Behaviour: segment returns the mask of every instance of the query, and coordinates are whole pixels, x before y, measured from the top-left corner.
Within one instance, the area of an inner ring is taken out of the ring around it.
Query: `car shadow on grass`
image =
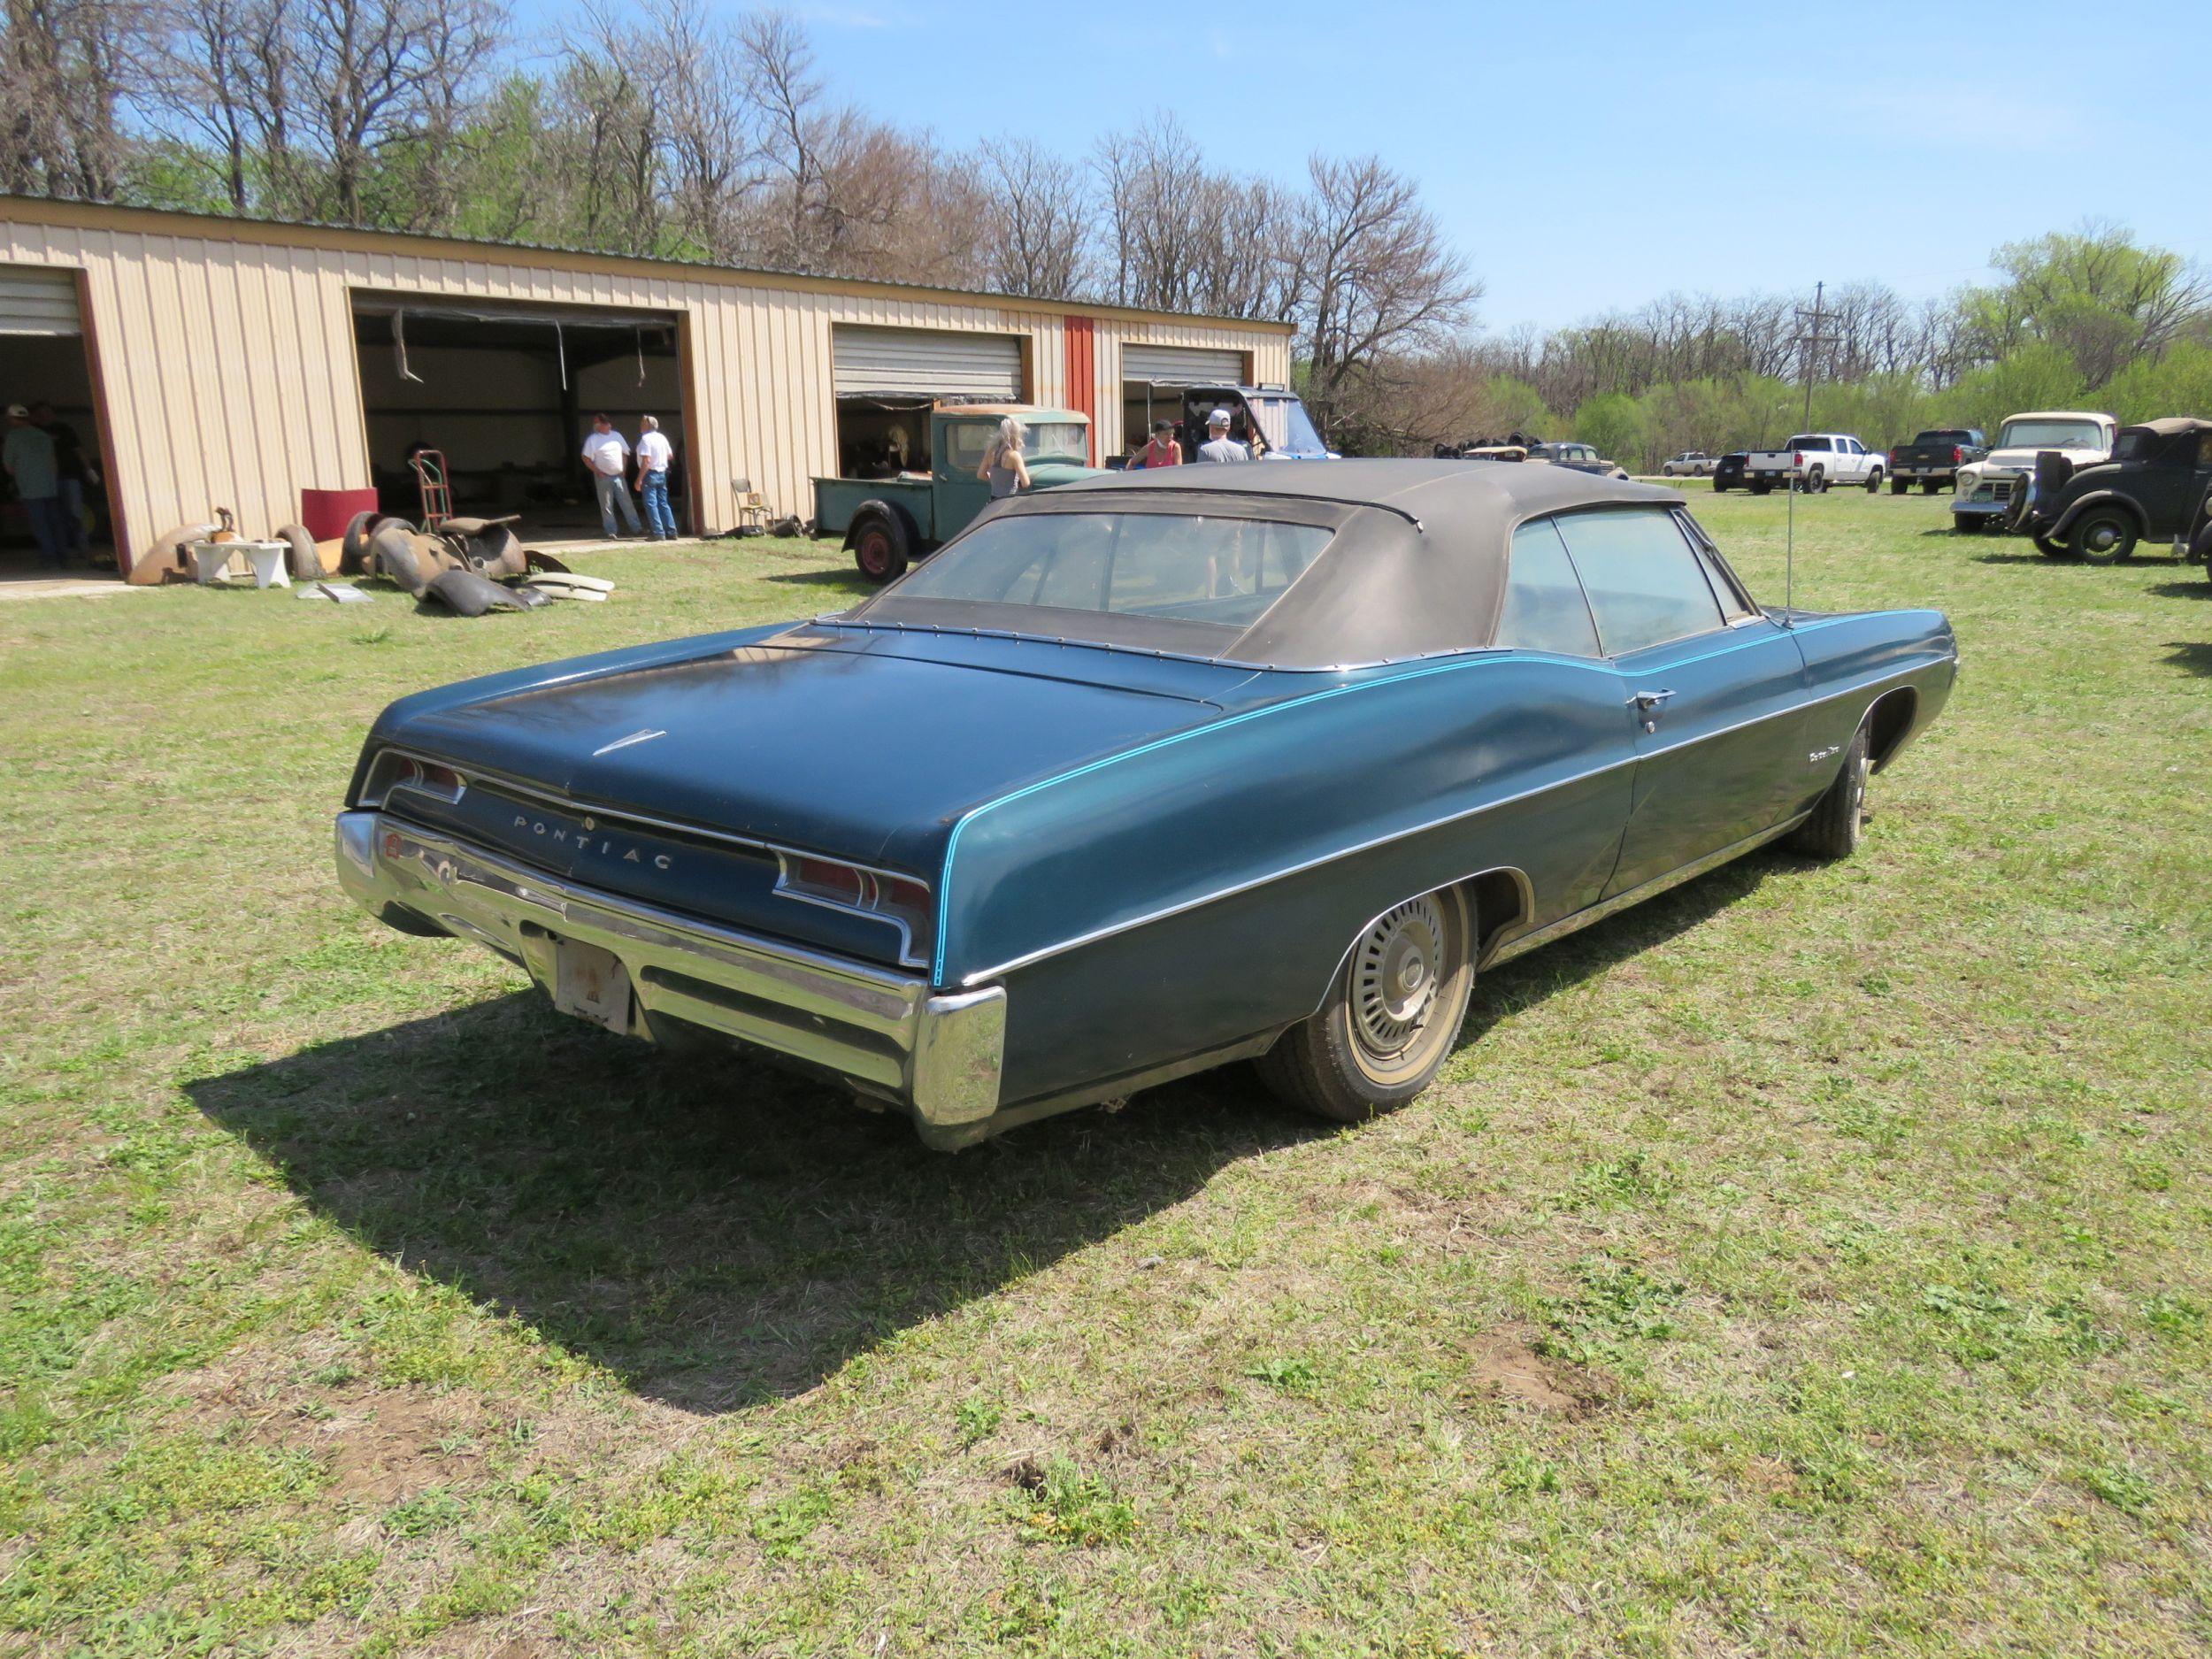
[[[2146,591],[2152,595],[2201,601],[2212,600],[2212,580],[2200,579],[2176,580],[2153,584]]]
[[[902,1118],[864,1113],[841,1090],[789,1075],[733,1049],[683,1057],[595,1031],[555,1012],[537,992],[521,992],[188,1083],[198,1109],[264,1156],[305,1201],[371,1249],[610,1368],[641,1394],[693,1412],[718,1413],[805,1391],[900,1332],[982,1297],[1197,1193],[1225,1165],[1336,1131],[1272,1102],[1247,1067],[1231,1067],[1142,1093],[1116,1114],[1087,1110],[1035,1124],[953,1156],[926,1150]],[[1497,1021],[1688,930],[1806,861],[1770,851],[1733,864],[1480,978],[1459,1045],[1473,1044]]]
[[[1071,1113],[950,1157],[922,1148],[904,1119],[861,1111],[842,1091],[786,1074],[733,1050],[686,1059],[580,1025],[529,991],[317,1047],[187,1085],[201,1111],[268,1159],[303,1198],[370,1248],[612,1369],[641,1394],[704,1414],[803,1392],[899,1332],[992,1293],[1200,1190],[1223,1165],[1329,1131],[1272,1104],[1241,1068],[1151,1090],[1118,1114]]]
[[[1476,1042],[1502,1019],[1612,969],[1699,926],[1752,895],[1763,882],[1818,869],[1817,861],[1772,847],[1736,860],[1583,930],[1480,973],[1457,1046],[1463,1048]]]
[[[2212,677],[2212,642],[2169,642],[2165,648],[2169,654],[2164,661],[2189,674],[2202,677]]]

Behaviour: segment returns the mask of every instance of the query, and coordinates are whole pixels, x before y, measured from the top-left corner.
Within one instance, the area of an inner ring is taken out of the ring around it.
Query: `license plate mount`
[[[629,1034],[633,1028],[631,981],[626,966],[617,955],[602,948],[557,937],[554,939],[556,959],[551,996],[557,1010],[621,1034]]]

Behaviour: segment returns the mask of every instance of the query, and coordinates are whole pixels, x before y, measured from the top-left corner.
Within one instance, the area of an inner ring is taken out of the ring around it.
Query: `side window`
[[[1524,525],[1515,531],[1511,546],[1505,596],[1494,641],[1497,646],[1582,657],[1600,656],[1599,643],[1583,589],[1554,521],[1546,518]]]
[[[955,476],[972,475],[997,434],[994,425],[979,421],[948,422],[945,430],[948,453],[945,464],[949,473]]]
[[[1665,509],[1606,509],[1563,516],[1556,521],[1587,594],[1603,649],[1608,655],[1620,655],[1723,626],[1722,612],[1697,556],[1671,512]]]

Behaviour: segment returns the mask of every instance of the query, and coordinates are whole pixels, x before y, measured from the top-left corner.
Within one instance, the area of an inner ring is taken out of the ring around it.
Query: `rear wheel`
[[[903,525],[895,517],[886,514],[872,514],[854,527],[853,550],[856,566],[864,578],[880,587],[903,573],[909,565],[910,550]]]
[[[1847,856],[1856,849],[1863,835],[1867,781],[1870,772],[1870,733],[1863,722],[1846,749],[1840,772],[1804,823],[1790,835],[1789,843],[1794,849],[1817,858],[1832,860]]]
[[[1473,985],[1473,920],[1464,892],[1455,886],[1402,902],[1375,919],[1355,941],[1320,1010],[1284,1033],[1256,1066],[1268,1089],[1288,1103],[1332,1120],[1355,1123],[1402,1105],[1425,1089],[1448,1056],[1463,1020]]]
[[[2093,564],[2117,563],[2132,556],[2139,537],[2134,517],[2123,507],[2106,506],[2091,509],[2074,522],[2069,543],[2075,556]]]

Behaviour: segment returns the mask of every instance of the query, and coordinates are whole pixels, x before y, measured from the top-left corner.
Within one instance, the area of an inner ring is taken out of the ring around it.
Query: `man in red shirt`
[[[1179,444],[1172,438],[1173,424],[1164,419],[1154,423],[1150,441],[1140,457],[1139,465],[1145,469],[1183,465],[1184,457]]]

